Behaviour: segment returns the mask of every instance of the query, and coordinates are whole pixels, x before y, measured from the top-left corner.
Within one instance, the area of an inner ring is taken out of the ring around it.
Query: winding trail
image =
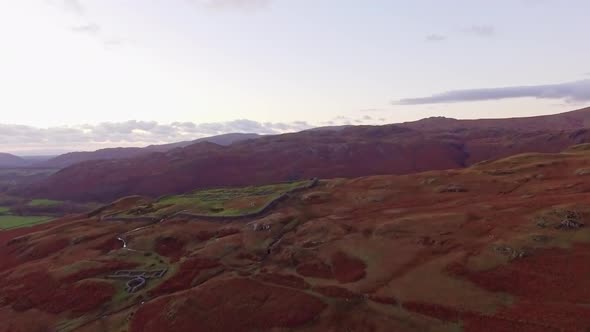
[[[159,224],[163,223],[167,220],[172,218],[177,215],[173,215],[170,217],[165,217],[154,223],[144,226],[133,229],[130,231],[120,234],[116,236],[116,239],[122,243],[123,245],[122,249],[134,252],[142,253],[145,252],[149,252],[130,248],[128,245],[127,236],[133,233],[135,233],[143,230],[149,228],[153,227]]]
[[[124,233],[116,235],[116,240],[122,243],[122,249],[130,252],[139,253],[149,253],[149,251],[134,249],[129,247],[128,236],[134,233],[156,226],[176,217],[182,217],[207,221],[248,221],[262,217],[270,213],[271,210],[275,210],[279,204],[289,199],[292,194],[315,187],[319,182],[319,178],[313,178],[310,184],[306,186],[294,189],[281,195],[270,202],[259,211],[255,213],[238,216],[210,216],[190,214],[188,210],[180,211],[144,226],[138,227]],[[120,313],[126,310],[142,305],[147,301],[155,300],[152,298],[148,299],[143,299],[138,302],[130,304],[124,307],[107,313],[107,308],[104,308],[98,317],[89,320],[75,327],[74,330],[77,330],[99,321],[100,326],[104,331],[108,331],[106,322],[106,318]],[[285,234],[293,230],[289,230],[281,233],[277,238],[276,237],[268,247],[265,259],[271,254],[272,249],[280,243]],[[131,217],[125,221],[134,221]],[[113,222],[118,219],[112,218]]]

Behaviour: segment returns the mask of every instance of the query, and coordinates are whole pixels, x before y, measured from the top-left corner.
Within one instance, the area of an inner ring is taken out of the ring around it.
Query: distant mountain
[[[351,125],[341,125],[339,126],[327,126],[311,128],[306,130],[307,131],[339,131],[350,127],[354,127]]]
[[[412,123],[380,126],[355,126],[332,130],[313,130],[242,141],[226,146],[203,142],[163,152],[143,154],[131,158],[84,162],[64,169],[44,180],[21,191],[25,195],[59,199],[108,201],[119,197],[134,194],[153,196],[184,192],[199,188],[226,186],[252,185],[314,177],[328,178],[391,174],[406,174],[424,171],[465,167],[484,160],[495,159],[526,152],[558,152],[572,145],[590,142],[590,130],[586,128],[590,114],[590,108],[551,116],[515,119],[479,120],[428,119]]]
[[[6,153],[0,153],[0,167],[20,167],[27,166],[29,163],[24,159],[14,155]]]
[[[229,133],[215,136],[202,138],[191,141],[186,141],[175,143],[160,145],[153,145],[143,148],[147,151],[152,152],[163,152],[171,150],[177,148],[182,148],[194,144],[203,142],[207,142],[212,143],[223,146],[227,146],[245,140],[259,138],[261,135],[253,133]]]
[[[416,130],[427,131],[454,130],[463,129],[487,129],[496,128],[525,131],[562,130],[572,131],[577,129],[590,128],[590,107],[559,114],[540,116],[514,118],[492,119],[461,120],[443,117],[433,117],[411,122],[401,123],[400,126]]]
[[[29,163],[32,164],[36,164],[40,163],[45,162],[58,156],[56,155],[34,155],[30,156],[21,156],[19,157],[25,160]]]
[[[40,163],[34,165],[38,167],[57,168],[64,168],[82,162],[94,160],[103,160],[131,158],[155,152],[164,152],[179,148],[185,147],[200,142],[209,142],[224,146],[230,145],[236,142],[259,137],[259,134],[243,133],[232,133],[203,138],[192,141],[187,141],[175,143],[159,145],[153,145],[142,148],[137,147],[119,148],[110,148],[89,152],[74,152],[64,154]]]

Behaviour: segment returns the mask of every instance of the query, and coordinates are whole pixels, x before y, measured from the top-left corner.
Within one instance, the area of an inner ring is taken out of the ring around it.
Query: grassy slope
[[[53,218],[49,217],[43,216],[20,216],[4,215],[0,215],[0,229],[4,230],[17,228],[22,227],[28,227],[49,221]]]
[[[168,215],[181,211],[185,211],[195,214],[215,216],[238,216],[246,214],[254,213],[265,207],[268,203],[285,193],[304,186],[309,185],[310,181],[298,181],[300,182],[284,183],[261,186],[254,186],[239,188],[225,188],[196,191],[190,194],[184,195],[165,196],[154,204],[152,209],[148,212],[132,213],[133,209],[124,214],[128,216],[134,215],[155,215],[159,216]]]
[[[31,200],[28,205],[35,207],[50,207],[57,206],[63,204],[63,202],[61,201],[45,199],[33,199],[35,200]]]

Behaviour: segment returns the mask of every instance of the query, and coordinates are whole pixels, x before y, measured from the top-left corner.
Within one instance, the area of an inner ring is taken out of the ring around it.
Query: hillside
[[[129,159],[89,162],[78,164],[62,170],[48,178],[21,191],[23,195],[57,199],[89,201],[109,201],[117,197],[135,194],[146,195],[154,197],[171,193],[180,193],[197,188],[259,184],[315,177],[352,177],[383,174],[406,174],[430,170],[437,170],[464,167],[483,160],[502,157],[524,152],[557,152],[571,145],[590,141],[590,132],[584,130],[573,132],[524,132],[496,129],[480,129],[453,131],[425,132],[388,125],[379,127],[365,126],[347,128],[339,131],[310,131],[262,138],[238,143],[225,147],[209,143],[201,143],[163,153],[154,153]]]
[[[0,153],[0,166],[1,168],[10,167],[22,167],[28,165],[28,162],[24,159],[14,155],[6,153]]]
[[[408,128],[425,131],[455,130],[467,128],[472,129],[501,129],[530,132],[533,131],[555,131],[560,130],[569,131],[573,131],[590,127],[590,107],[564,113],[550,115],[529,117],[494,119],[461,120],[442,117],[433,117],[413,122],[402,123],[398,125]]]
[[[27,229],[0,232],[0,320],[12,331],[208,331],[467,331],[587,331],[590,327],[590,308],[586,305],[590,294],[590,239],[588,195],[590,188],[590,145],[583,145],[555,154],[525,154],[475,165],[469,168],[399,176],[387,175],[348,179],[322,180],[311,188],[290,192],[286,198],[263,213],[245,218],[222,216],[205,218],[176,213],[185,204],[217,214],[220,206],[233,209],[232,215],[252,208],[250,203],[290,188],[284,184],[262,188],[241,188],[198,191],[186,197],[165,197],[157,201],[137,196],[124,198],[84,216],[78,216]],[[226,148],[208,144],[199,148],[218,154]]]
[[[240,141],[260,137],[256,134],[236,133],[232,133],[222,135],[207,137],[191,141],[187,141],[160,145],[152,145],[142,148],[135,147],[123,148],[113,148],[101,149],[96,151],[86,152],[75,152],[64,154],[43,162],[37,163],[36,167],[53,168],[64,168],[82,162],[96,160],[101,160],[122,159],[131,158],[155,152],[164,152],[202,142],[209,142],[226,146]]]

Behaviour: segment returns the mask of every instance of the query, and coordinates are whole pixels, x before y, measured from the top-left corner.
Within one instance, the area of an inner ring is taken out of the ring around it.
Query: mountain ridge
[[[30,163],[26,160],[20,157],[8,153],[4,153],[0,152],[0,167],[21,167],[25,166],[29,164]]]
[[[238,141],[260,137],[260,135],[252,133],[231,133],[202,138],[190,141],[185,141],[173,143],[157,145],[151,145],[144,147],[122,147],[101,149],[94,151],[72,152],[64,154],[43,162],[35,164],[34,166],[52,168],[64,168],[82,162],[94,160],[113,159],[122,159],[135,157],[144,154],[155,152],[165,152],[177,148],[185,147],[196,143],[208,141],[221,145],[230,145]]]

